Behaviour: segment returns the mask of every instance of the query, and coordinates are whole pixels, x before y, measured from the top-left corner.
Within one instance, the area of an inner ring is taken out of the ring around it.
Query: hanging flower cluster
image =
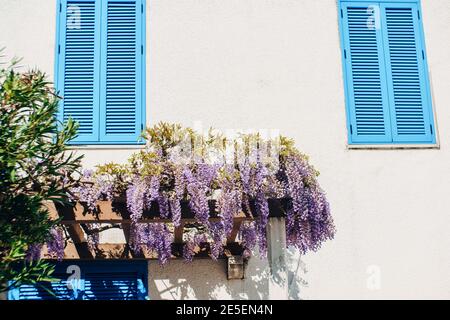
[[[144,250],[157,254],[161,264],[165,264],[171,256],[174,228],[180,226],[183,202],[187,203],[195,218],[196,222],[184,228],[183,240],[184,244],[183,255],[187,262],[191,260],[202,244],[208,243],[211,257],[215,259],[221,255],[233,228],[233,219],[243,211],[253,215],[255,220],[242,222],[238,237],[247,257],[256,247],[263,258],[267,252],[266,228],[269,218],[269,198],[284,198],[288,203],[286,214],[286,224],[287,244],[298,249],[302,253],[318,250],[323,242],[333,238],[335,230],[328,202],[317,181],[318,172],[308,163],[308,158],[296,149],[292,140],[282,137],[264,139],[258,134],[240,134],[233,138],[226,138],[211,129],[206,135],[201,135],[192,129],[170,124],[162,123],[146,130],[143,136],[147,142],[145,149],[132,155],[127,164],[107,164],[98,167],[96,171],[85,171],[78,186],[71,190],[72,199],[84,202],[91,210],[96,211],[96,201],[125,198],[131,221],[131,232],[130,247],[137,252]],[[144,212],[157,205],[161,218],[170,219],[171,223],[141,223]],[[211,210],[218,212],[220,220],[210,221]]]

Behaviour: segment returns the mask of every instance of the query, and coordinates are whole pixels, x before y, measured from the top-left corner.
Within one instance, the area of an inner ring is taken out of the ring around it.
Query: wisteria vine
[[[146,149],[132,155],[127,164],[109,164],[98,166],[97,171],[85,170],[79,180],[79,185],[71,190],[71,198],[75,201],[85,202],[90,211],[97,211],[97,200],[110,200],[125,199],[131,222],[129,246],[134,252],[145,250],[156,255],[162,265],[166,264],[172,255],[172,243],[174,239],[174,229],[181,225],[182,203],[186,203],[194,215],[196,222],[192,228],[186,228],[183,237],[183,257],[190,262],[203,244],[209,244],[211,258],[217,259],[223,252],[227,237],[232,233],[233,219],[243,211],[250,212],[256,218],[242,223],[237,237],[244,249],[244,256],[248,258],[257,247],[261,257],[265,257],[267,253],[266,229],[269,219],[269,201],[272,197],[289,201],[286,213],[286,227],[287,245],[296,248],[303,254],[309,251],[317,251],[323,242],[334,237],[335,229],[326,197],[317,180],[318,173],[309,163],[307,157],[296,149],[293,141],[284,137],[278,137],[264,140],[257,134],[244,134],[229,140],[211,130],[207,135],[201,135],[189,128],[163,123],[146,130],[145,137],[147,141]],[[144,223],[140,221],[146,211],[157,206],[161,218],[170,219],[171,223]],[[55,256],[61,256],[61,245],[57,245],[57,241],[62,241],[60,231],[53,231],[49,247]],[[209,215],[214,208],[220,218],[212,222]],[[37,256],[38,246],[31,246],[29,257]],[[91,237],[94,246],[99,238]]]

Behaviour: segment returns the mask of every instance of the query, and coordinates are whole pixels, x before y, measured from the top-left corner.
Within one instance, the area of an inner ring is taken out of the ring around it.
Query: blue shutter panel
[[[369,23],[373,20],[373,11],[370,6],[377,6],[372,4],[361,2],[354,2],[350,3],[341,3],[343,21],[342,26],[346,79],[347,105],[349,120],[349,143],[387,143],[392,142],[390,128],[389,107],[386,83],[383,44],[381,30],[375,26],[370,27]]]
[[[126,272],[116,271],[114,272],[98,272],[100,273],[91,272],[87,273],[85,279],[85,283],[84,300],[142,300],[141,293],[142,279],[138,272]]]
[[[18,288],[9,291],[8,296],[8,300],[72,300],[76,299],[89,300],[142,300],[147,298],[147,261],[68,261],[66,262],[56,263],[54,277],[61,280],[43,284],[46,288],[53,292],[53,294],[39,286],[31,285],[23,285]],[[79,291],[74,291],[67,286],[70,274],[66,272],[69,265],[75,265],[79,267],[81,272],[81,280],[79,286]]]
[[[100,108],[100,139],[105,142],[126,143],[137,143],[141,131],[143,120],[143,103],[142,99],[143,69],[143,43],[142,39],[143,31],[143,24],[140,0],[103,0],[102,15],[102,43],[101,82],[102,93]]]
[[[79,123],[78,135],[72,142],[77,143],[99,141],[99,123],[98,104],[99,84],[98,80],[99,70],[100,9],[99,2],[94,0],[62,0],[59,15],[59,24],[57,68],[57,86],[63,99],[60,104],[58,121],[67,121],[70,116]]]
[[[389,90],[390,109],[392,122],[393,142],[414,143],[435,142],[433,131],[431,126],[433,122],[431,103],[425,58],[425,49],[423,43],[418,7],[416,4],[396,3],[383,3],[381,6],[383,15],[382,24],[384,43],[386,54],[386,65]]]
[[[13,289],[9,294],[9,300],[70,300],[74,299],[73,291],[68,289],[67,284],[67,275],[61,274],[54,274],[53,277],[61,279],[62,280],[49,283],[42,284],[42,286],[30,285],[23,285],[16,289]]]

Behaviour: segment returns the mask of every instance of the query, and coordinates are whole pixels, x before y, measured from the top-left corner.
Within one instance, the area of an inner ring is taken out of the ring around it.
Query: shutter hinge
[[[58,54],[60,54],[60,45],[58,45]]]
[[[346,49],[344,49],[344,58],[347,59]]]
[[[421,19],[420,12],[418,9],[417,13],[418,11],[418,19],[420,20]]]
[[[143,55],[143,45],[141,45],[141,55]]]
[[[343,18],[343,10],[342,9],[340,10],[341,14],[341,18]]]
[[[62,4],[60,1],[59,6],[59,12],[63,11],[62,10]]]
[[[353,131],[352,124],[350,124],[350,131],[351,135],[353,135]]]
[[[425,59],[425,57],[424,50],[422,50],[422,57],[424,61]]]
[[[144,11],[144,6],[145,5],[141,4],[141,13],[145,12]]]
[[[430,127],[431,135],[433,135],[433,128],[431,124],[430,123]]]
[[[141,124],[141,131],[145,130],[144,129],[144,126],[142,122]]]

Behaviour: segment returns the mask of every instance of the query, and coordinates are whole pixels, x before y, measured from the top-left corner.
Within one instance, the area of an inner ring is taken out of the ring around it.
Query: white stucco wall
[[[305,299],[352,298],[450,298],[449,212],[450,160],[450,3],[446,0],[422,0],[423,17],[435,109],[441,149],[429,150],[348,150],[346,146],[347,135],[336,1],[332,0],[147,0],[147,123],[152,124],[162,120],[192,125],[194,121],[219,128],[278,128],[282,134],[295,138],[299,148],[311,156],[311,162],[321,171],[320,182],[328,194],[338,231],[335,240],[326,244],[319,252],[302,257],[298,281],[302,283],[300,297]],[[265,298],[265,285],[260,285],[261,271],[268,266],[255,258],[251,262],[247,274],[256,279],[226,281],[223,262],[200,260],[191,265],[175,262],[165,269],[150,262],[150,295],[154,298]],[[55,15],[55,0],[0,0],[0,46],[7,46],[8,53],[24,57],[23,64],[40,68],[53,75]],[[113,160],[122,162],[133,150],[120,149],[84,150],[86,166]],[[380,287],[374,286],[378,274]]]

